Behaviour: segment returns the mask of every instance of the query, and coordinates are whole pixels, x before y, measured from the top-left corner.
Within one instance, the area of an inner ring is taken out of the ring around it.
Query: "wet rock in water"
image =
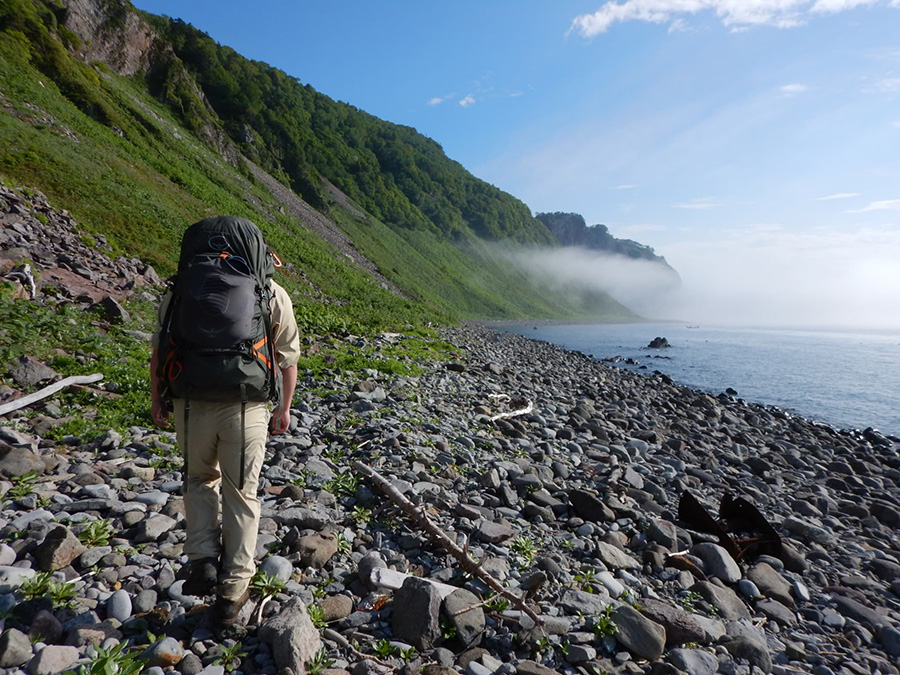
[[[671,346],[668,341],[665,337],[654,337],[647,346],[648,349],[661,349],[668,348]]]

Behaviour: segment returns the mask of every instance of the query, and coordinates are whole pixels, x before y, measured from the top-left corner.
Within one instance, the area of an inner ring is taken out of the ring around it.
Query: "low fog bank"
[[[661,251],[677,273],[662,264],[574,248],[508,251],[504,253],[538,283],[564,290],[602,290],[645,319],[683,322],[693,324],[757,327],[869,329],[900,329],[900,242],[884,241],[877,247],[862,247],[846,242],[827,246],[819,239],[817,247],[794,247],[782,241],[776,246],[748,246],[731,242],[678,244]]]
[[[646,318],[662,318],[659,313],[678,292],[681,282],[677,272],[663,264],[652,261],[636,259],[574,247],[551,249],[530,249],[504,250],[503,254],[524,271],[538,284],[548,286],[557,291],[574,291],[584,290],[605,292],[637,314]]]

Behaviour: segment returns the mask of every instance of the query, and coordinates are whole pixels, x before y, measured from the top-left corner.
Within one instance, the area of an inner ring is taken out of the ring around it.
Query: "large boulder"
[[[306,673],[306,662],[311,661],[321,646],[321,642],[318,631],[309,616],[305,606],[299,598],[293,598],[282,607],[280,612],[266,621],[259,629],[260,640],[270,646],[277,667],[280,671],[290,669],[295,673]]]

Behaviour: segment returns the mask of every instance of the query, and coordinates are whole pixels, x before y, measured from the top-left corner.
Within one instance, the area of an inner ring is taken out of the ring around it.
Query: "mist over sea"
[[[843,428],[875,428],[885,434],[900,436],[900,330],[845,331],[841,330],[757,329],[648,323],[644,324],[549,325],[502,325],[497,328],[588,354],[600,360],[617,356],[638,361],[639,365],[614,364],[639,373],[660,371],[676,382],[716,395],[731,387],[744,400],[782,408],[806,418]],[[665,349],[645,349],[654,337],[665,337],[672,347]]]

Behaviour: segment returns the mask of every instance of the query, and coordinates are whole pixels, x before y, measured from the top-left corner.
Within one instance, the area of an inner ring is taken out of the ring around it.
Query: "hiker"
[[[289,428],[291,403],[296,383],[300,339],[291,301],[286,291],[271,279],[280,262],[267,248],[260,230],[248,219],[227,216],[205,219],[189,227],[183,235],[178,271],[161,305],[151,360],[152,416],[155,423],[167,427],[171,412],[184,460],[184,499],[187,533],[184,551],[190,564],[183,592],[200,597],[216,594],[212,618],[218,627],[232,626],[249,598],[249,585],[254,572],[260,513],[257,491],[268,431],[279,435]],[[221,527],[218,520],[221,495]]]

